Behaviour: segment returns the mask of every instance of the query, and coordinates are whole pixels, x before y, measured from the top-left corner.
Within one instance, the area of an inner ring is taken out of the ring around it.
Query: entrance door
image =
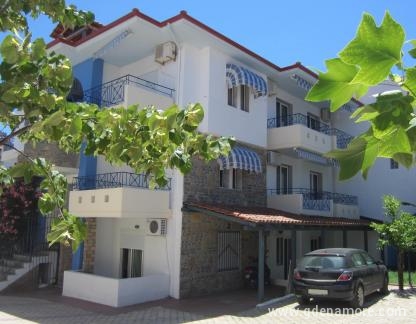
[[[292,174],[291,176],[292,171],[292,167],[288,165],[281,165],[277,167],[276,172],[276,187],[278,190],[278,194],[290,194],[291,188]]]
[[[281,127],[290,125],[289,120],[290,111],[289,110],[289,106],[277,100],[276,103],[276,113],[277,127]]]
[[[284,238],[283,243],[283,258],[284,276],[284,280],[287,280],[288,278],[290,261],[292,257],[292,250],[291,245],[292,247],[292,242],[291,238]]]
[[[311,199],[316,200],[317,200],[321,199],[322,193],[322,174],[317,172],[312,172],[311,170],[310,175],[310,187]]]

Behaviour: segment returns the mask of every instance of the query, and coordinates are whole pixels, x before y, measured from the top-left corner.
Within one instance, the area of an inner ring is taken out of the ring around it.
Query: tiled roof
[[[211,204],[196,202],[186,203],[185,205],[188,209],[211,212],[249,222],[256,224],[283,224],[299,226],[314,226],[355,227],[362,227],[369,226],[370,222],[366,220],[332,217],[319,216],[297,215],[282,211],[263,207],[254,207],[234,206],[215,204]]]

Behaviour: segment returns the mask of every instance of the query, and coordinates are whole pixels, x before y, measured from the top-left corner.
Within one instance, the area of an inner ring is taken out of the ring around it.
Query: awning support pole
[[[343,236],[342,234],[343,243],[343,247],[346,248],[347,246],[347,232],[348,231],[344,230],[342,232]]]
[[[265,252],[265,244],[264,240],[265,238],[264,231],[265,230],[261,229],[258,232],[259,238],[258,259],[258,302],[262,302],[264,299],[264,274]]]

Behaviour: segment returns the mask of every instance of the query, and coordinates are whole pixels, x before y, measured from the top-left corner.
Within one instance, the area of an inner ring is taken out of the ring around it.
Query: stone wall
[[[262,174],[242,170],[242,189],[233,189],[223,188],[219,186],[219,172],[220,168],[217,161],[212,161],[208,163],[197,158],[193,158],[193,164],[191,172],[184,176],[184,202],[188,202],[192,201],[196,202],[219,203],[229,205],[252,206],[267,207],[266,186],[266,150],[257,149],[250,147],[249,149],[255,151],[260,157],[262,161]]]
[[[58,274],[57,283],[58,287],[63,287],[64,271],[73,269],[72,268],[72,250],[70,246],[66,246],[62,244],[60,244],[60,249],[58,269]]]
[[[225,221],[215,217],[211,217],[201,213],[183,212],[181,256],[180,297],[182,298],[192,296],[204,295],[217,292],[235,289],[243,287],[243,270],[249,263],[249,257],[257,257],[258,249],[258,237],[257,232],[249,231],[245,231],[241,225]],[[241,265],[239,270],[218,272],[218,231],[241,231]]]
[[[87,232],[87,236],[84,242],[84,246],[83,267],[83,271],[89,273],[93,273],[94,271],[95,254],[96,240],[96,218],[86,218]]]
[[[77,168],[79,161],[79,155],[70,153],[70,154],[66,153],[57,146],[56,144],[52,143],[41,142],[36,144],[35,146],[27,142],[24,146],[24,152],[31,157],[42,157],[55,165],[60,167],[64,167]],[[19,156],[18,161],[21,162],[25,160],[24,156]]]

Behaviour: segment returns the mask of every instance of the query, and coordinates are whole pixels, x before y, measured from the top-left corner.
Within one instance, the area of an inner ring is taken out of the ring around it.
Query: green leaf
[[[348,64],[354,65],[359,67],[359,71],[351,82],[352,83],[364,84],[369,86],[378,84],[387,78],[393,66],[401,62],[401,53],[405,38],[405,34],[403,28],[386,12],[381,25],[377,27],[373,17],[369,14],[365,13],[358,28],[356,36],[339,54],[341,60]]]
[[[46,45],[44,40],[40,38],[37,38],[32,44],[32,56],[33,60],[40,60],[46,56]]]
[[[412,67],[414,68],[410,68],[406,69],[405,74],[405,78],[404,87],[407,88],[414,97],[416,96],[416,67]]]
[[[371,106],[364,106],[357,109],[351,114],[351,118],[359,117],[356,120],[357,123],[360,122],[372,120],[381,114],[375,108]]]
[[[345,63],[336,57],[335,59],[325,61],[328,72],[324,73],[320,72],[318,81],[310,90],[305,99],[311,101],[318,102],[327,100],[331,100],[330,107],[331,111],[335,111],[344,104],[350,101],[351,97],[360,97],[369,89],[366,86],[357,84],[351,84],[351,80],[353,80],[358,71],[357,67]]]
[[[2,43],[0,47],[0,52],[3,57],[4,61],[9,64],[13,64],[17,62],[18,61],[19,49],[19,44],[15,38],[11,35],[7,35],[9,36],[6,36]]]
[[[410,50],[409,51],[408,53],[414,58],[416,58],[416,40],[411,40],[410,42],[413,46],[414,47]]]
[[[71,135],[76,136],[80,134],[82,130],[82,120],[80,116],[74,116],[76,117],[72,120],[69,132],[70,132]]]
[[[362,170],[364,179],[366,177],[370,168],[374,162],[377,156],[378,152],[378,146],[376,140],[369,143],[363,138],[354,138],[351,142],[346,149],[340,150],[335,150],[330,152],[325,155],[328,157],[333,158],[338,160],[340,164],[340,172],[339,176],[340,180],[344,180],[349,179],[356,175],[360,171]]]
[[[411,147],[409,139],[405,130],[401,128],[396,128],[396,131],[384,137],[379,150],[378,156],[383,157],[390,158],[394,156],[398,153],[405,153],[411,155]]]
[[[49,116],[43,123],[44,126],[58,126],[64,119],[65,115],[64,111],[59,110]]]

